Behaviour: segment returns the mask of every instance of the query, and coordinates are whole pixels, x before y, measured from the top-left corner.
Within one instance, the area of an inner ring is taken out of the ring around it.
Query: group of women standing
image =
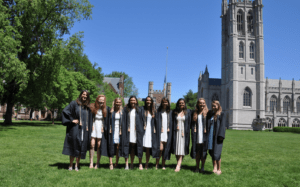
[[[191,111],[186,106],[185,99],[179,99],[174,110],[170,110],[170,101],[164,97],[159,108],[156,111],[153,100],[149,95],[145,100],[144,106],[139,107],[137,97],[131,96],[125,108],[122,107],[122,100],[117,97],[114,101],[111,110],[106,104],[106,97],[103,95],[99,95],[94,103],[90,103],[89,91],[85,90],[80,93],[78,99],[72,102],[62,111],[62,119],[63,125],[67,126],[63,154],[70,156],[70,161],[69,170],[73,170],[73,162],[76,157],[75,171],[78,171],[79,163],[80,159],[85,159],[88,149],[90,153],[90,168],[99,168],[101,156],[105,156],[109,157],[110,169],[118,166],[119,157],[125,157],[125,170],[133,169],[133,163],[136,155],[139,159],[139,169],[143,170],[142,158],[145,151],[146,157],[145,169],[148,169],[148,163],[151,156],[156,159],[156,170],[158,167],[160,158],[162,158],[162,169],[165,169],[165,161],[170,160],[171,154],[175,154],[177,161],[175,172],[179,172],[184,157],[190,153],[191,157],[196,160],[196,172],[204,172],[204,165],[208,151],[213,161],[213,172],[217,174],[221,174],[221,156],[223,141],[225,138],[225,119],[219,101],[212,101],[212,110],[208,110],[205,100],[202,98],[198,99],[195,110]],[[96,149],[97,151],[97,159],[95,167],[93,157]],[[113,166],[112,158],[116,155],[116,162]],[[192,144],[191,152],[189,151],[190,143],[190,135]],[[200,159],[202,162],[200,171],[199,169]],[[130,168],[128,160],[130,155]]]

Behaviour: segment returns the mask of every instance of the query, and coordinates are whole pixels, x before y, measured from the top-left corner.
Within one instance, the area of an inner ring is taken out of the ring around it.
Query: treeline
[[[90,93],[91,101],[94,102],[98,94],[102,93],[106,95],[108,105],[111,105],[114,98],[119,97],[109,87],[107,84],[103,84],[103,79],[104,75],[97,63],[91,63],[88,58],[83,52],[84,45],[82,41],[83,33],[77,33],[73,35],[67,40],[63,40],[63,36],[69,32],[75,22],[85,19],[91,19],[93,5],[86,0],[0,0],[0,94],[1,104],[7,103],[7,110],[4,123],[6,125],[12,124],[12,108],[17,104],[36,109],[48,108],[53,113],[56,108],[59,114],[64,107],[79,96],[80,91],[87,89]],[[132,78],[127,75],[125,80],[127,88],[126,94],[139,93],[132,82]]]

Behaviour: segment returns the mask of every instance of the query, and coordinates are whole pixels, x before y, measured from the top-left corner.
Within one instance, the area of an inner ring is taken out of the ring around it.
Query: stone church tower
[[[222,0],[222,13],[221,17],[222,21],[222,77],[221,95],[225,97],[220,101],[223,108],[229,116],[229,127],[235,129],[246,129],[251,128],[252,120],[257,117],[264,118],[265,116],[265,93],[264,64],[264,45],[263,22],[263,10],[262,0],[229,0],[229,5],[227,0]]]

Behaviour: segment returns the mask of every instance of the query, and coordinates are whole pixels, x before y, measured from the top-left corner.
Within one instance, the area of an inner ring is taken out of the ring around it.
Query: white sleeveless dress
[[[179,130],[177,130],[176,135],[176,148],[175,155],[186,155],[185,150],[185,135],[184,128],[185,116],[181,117],[178,114],[177,118],[177,122],[179,127]],[[181,135],[183,134],[184,136]]]
[[[102,134],[103,120],[103,116],[102,111],[103,110],[99,109],[95,117],[95,122],[94,120],[93,125],[94,129],[91,135],[91,137],[100,139],[102,138]]]
[[[120,126],[119,128],[120,122],[120,113],[116,113],[115,116],[115,120],[114,135],[114,142],[115,144],[119,144],[119,134]]]
[[[150,148],[152,148],[152,139],[151,124],[152,117],[148,112],[147,119],[147,124],[145,132],[143,139],[143,147]]]

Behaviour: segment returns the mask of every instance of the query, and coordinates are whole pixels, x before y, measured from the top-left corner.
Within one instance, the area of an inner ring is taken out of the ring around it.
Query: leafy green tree
[[[197,100],[197,92],[193,93],[193,92],[194,91],[190,90],[186,93],[187,94],[183,96],[186,102],[187,107],[188,109],[192,109],[193,110],[195,108]]]
[[[52,87],[47,87],[54,79],[60,67],[58,63],[62,61],[56,61],[55,55],[60,57],[58,49],[61,49],[62,39],[63,35],[69,33],[69,29],[73,26],[74,22],[84,19],[91,19],[92,7],[88,0],[1,0],[0,7],[1,16],[0,17],[0,74],[1,72],[0,81],[1,103],[7,103],[7,109],[4,125],[12,124],[11,118],[12,114],[12,108],[16,102],[23,102],[25,98],[31,98],[33,102],[38,103],[43,101],[43,93],[47,92]]]
[[[171,110],[174,110],[176,107],[176,103],[171,103],[170,106]]]
[[[122,74],[124,76],[124,80],[126,80],[129,76],[124,72],[113,71],[111,74],[106,74],[105,77],[114,77],[119,78]]]

